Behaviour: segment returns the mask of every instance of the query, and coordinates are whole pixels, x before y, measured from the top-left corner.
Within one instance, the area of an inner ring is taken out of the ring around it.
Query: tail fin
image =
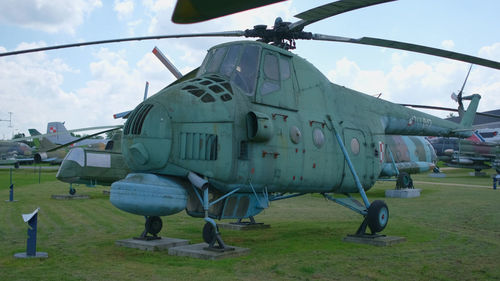
[[[69,132],[65,129],[64,123],[60,122],[49,122],[47,126],[47,134],[55,134],[57,135],[47,136],[48,140],[56,144],[62,144],[67,143],[72,141],[76,138],[72,136],[71,136]]]
[[[38,130],[34,129],[28,129],[29,132],[31,136],[34,136],[41,135],[41,134]]]
[[[467,109],[464,113],[461,120],[460,125],[464,128],[471,128],[475,117],[481,96],[477,94],[473,94],[473,95],[461,98],[464,100],[470,100],[470,103]]]

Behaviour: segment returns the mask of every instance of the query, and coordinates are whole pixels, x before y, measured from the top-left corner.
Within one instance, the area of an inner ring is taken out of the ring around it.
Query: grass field
[[[40,185],[33,170],[18,171],[14,173],[16,203],[7,203],[9,180],[8,170],[0,170],[0,280],[394,280],[500,280],[500,189],[445,185],[417,184],[422,190],[421,197],[410,199],[384,198],[385,189],[393,189],[394,183],[379,183],[367,193],[370,200],[381,199],[387,202],[390,212],[390,221],[383,234],[407,237],[407,242],[389,247],[379,247],[341,242],[344,236],[354,232],[362,221],[360,216],[315,194],[276,202],[255,219],[272,225],[270,229],[245,232],[222,230],[223,238],[227,244],[251,248],[251,253],[247,256],[216,261],[208,261],[182,257],[169,256],[166,252],[148,252],[116,246],[114,241],[140,235],[144,221],[142,217],[126,213],[113,207],[102,193],[103,187],[93,188],[77,187],[78,194],[88,194],[93,199],[68,201],[50,199],[51,194],[67,194],[68,186],[55,180],[55,172],[42,172]],[[160,235],[188,239],[193,243],[201,242],[202,220],[189,217],[184,212],[164,219],[164,227]],[[21,214],[31,212],[40,206],[37,250],[49,253],[49,259],[14,259],[13,254],[26,251],[26,224],[22,221]],[[449,170],[445,179],[433,179],[424,174],[414,176],[414,180],[491,186],[491,177],[475,178],[468,176],[468,170]]]

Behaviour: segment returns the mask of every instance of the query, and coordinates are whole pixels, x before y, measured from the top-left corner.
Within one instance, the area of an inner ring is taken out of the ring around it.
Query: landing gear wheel
[[[396,185],[396,189],[402,189],[413,188],[413,182],[409,174],[405,172],[402,172],[398,175]]]
[[[374,234],[383,230],[386,226],[388,222],[389,217],[389,213],[388,208],[384,201],[378,200],[374,200],[371,204],[368,209],[368,213],[366,219],[367,219],[367,223],[372,233]]]
[[[154,236],[155,236],[161,231],[162,227],[162,221],[160,217],[156,216],[151,216],[146,219],[145,228],[146,231]]]
[[[208,222],[204,225],[202,233],[203,239],[207,244],[212,245],[215,243],[216,237],[216,230],[212,224]]]
[[[71,195],[75,195],[76,191],[77,190],[71,187],[69,191],[70,196]]]

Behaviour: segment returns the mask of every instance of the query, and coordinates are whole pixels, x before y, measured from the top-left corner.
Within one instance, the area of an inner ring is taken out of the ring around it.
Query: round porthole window
[[[351,141],[351,150],[354,155],[358,155],[360,151],[360,146],[359,141],[355,138],[354,137]]]
[[[314,145],[318,148],[320,148],[324,145],[325,141],[325,137],[321,129],[317,128],[316,127],[313,131],[313,141]]]
[[[293,125],[290,129],[290,137],[292,142],[296,144],[298,144],[300,142],[301,138],[301,133],[298,127],[294,126]]]

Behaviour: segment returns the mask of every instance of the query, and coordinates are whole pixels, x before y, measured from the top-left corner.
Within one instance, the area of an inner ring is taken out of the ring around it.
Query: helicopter
[[[277,17],[272,28],[262,25],[242,31],[237,31],[138,37],[77,43],[4,53],[0,56],[88,45],[140,40],[196,37],[245,37],[258,39],[224,43],[211,47],[200,66],[139,104],[130,114],[123,128],[121,148],[125,162],[131,171],[126,178],[111,184],[110,202],[121,210],[146,217],[144,238],[156,239],[163,225],[161,218],[185,210],[190,216],[203,218],[206,222],[201,235],[210,248],[223,251],[227,250],[214,219],[237,219],[253,217],[269,206],[270,202],[313,193],[322,194],[325,198],[359,213],[364,219],[355,234],[362,236],[375,235],[384,230],[389,220],[389,207],[381,200],[369,201],[365,192],[373,186],[382,168],[385,135],[423,135],[469,137],[480,98],[477,94],[460,97],[461,101],[470,101],[467,110],[461,108],[463,118],[458,124],[331,83],[315,66],[292,52],[297,40],[314,40],[368,45],[393,48],[444,57],[493,68],[500,69],[499,62],[420,45],[368,37],[358,39],[305,32],[304,28],[310,24],[345,12],[390,1],[353,1],[343,0],[321,6],[296,15],[301,20],[291,23]],[[351,196],[360,193],[362,203]]]

